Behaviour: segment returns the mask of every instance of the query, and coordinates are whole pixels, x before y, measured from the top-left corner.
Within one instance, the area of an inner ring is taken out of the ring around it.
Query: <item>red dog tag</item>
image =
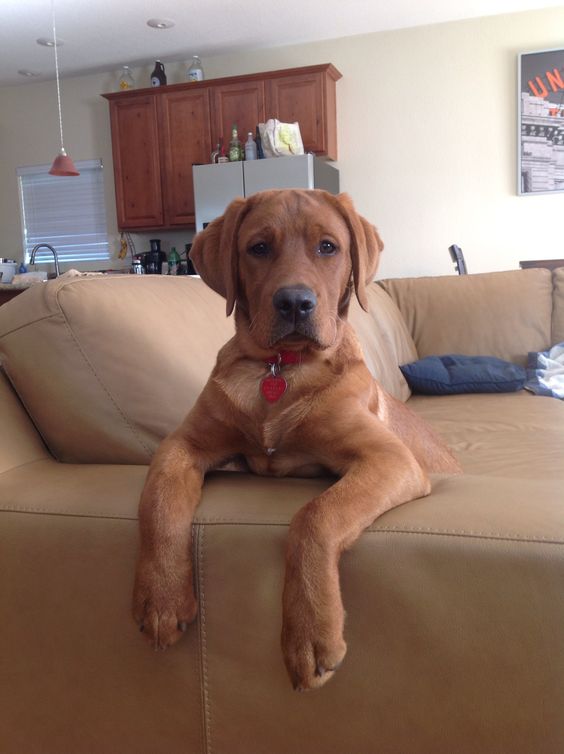
[[[261,393],[268,402],[276,402],[285,392],[287,388],[287,383],[283,376],[270,374],[261,381],[260,386]]]

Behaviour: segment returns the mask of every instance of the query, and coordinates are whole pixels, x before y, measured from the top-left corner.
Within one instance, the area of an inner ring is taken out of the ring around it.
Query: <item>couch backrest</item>
[[[551,272],[545,269],[529,269],[469,275],[413,278],[386,280],[380,283],[399,307],[415,343],[419,357],[456,353],[471,355],[488,355],[525,365],[528,352],[546,350],[552,343],[553,286]]]
[[[357,333],[367,365],[373,375],[387,391],[402,401],[406,401],[410,395],[410,390],[399,368],[400,364],[408,363],[417,359],[417,350],[400,311],[392,299],[378,284],[375,283],[367,287],[368,313],[362,310],[355,297],[351,302],[349,320]]]
[[[233,321],[225,317],[225,302],[198,278],[118,275],[114,276],[65,278],[37,285],[0,308],[0,363],[54,456],[66,462],[147,464],[161,439],[177,427],[196,400],[213,368],[219,348],[234,334]],[[415,347],[396,305],[376,284],[369,289],[370,314],[363,312],[355,301],[351,311],[368,364],[388,390],[405,401],[410,392],[397,365],[416,358]]]
[[[553,301],[552,324],[552,341],[551,345],[564,342],[564,266],[553,270]]]
[[[217,351],[233,334],[233,320],[225,318],[225,302],[198,279],[149,276],[117,276],[66,278],[35,286],[0,308],[0,362],[52,453],[61,461],[101,463],[147,463],[161,439],[176,427],[195,401],[214,365]]]

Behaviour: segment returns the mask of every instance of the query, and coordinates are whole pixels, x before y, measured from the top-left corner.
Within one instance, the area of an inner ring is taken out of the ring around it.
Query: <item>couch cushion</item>
[[[398,366],[418,358],[416,348],[401,313],[392,298],[376,283],[367,287],[367,296],[369,307],[368,313],[362,309],[355,298],[351,303],[349,319],[359,338],[367,365],[374,377],[379,380],[383,387],[394,396],[403,401],[409,399],[410,391],[406,381]]]
[[[1,413],[0,436],[0,475],[11,468],[20,468],[26,464],[39,460],[49,458],[49,454],[35,428],[30,418],[0,368],[0,397]]]
[[[564,341],[564,266],[553,270],[553,301],[552,324],[552,338],[551,345],[555,345]]]
[[[35,286],[0,308],[0,362],[51,451],[58,459],[68,462],[107,463],[147,463],[161,439],[177,427],[200,393],[215,362],[217,351],[233,334],[233,322],[225,318],[225,302],[197,278],[119,275],[90,278],[66,278]]]
[[[447,442],[459,460],[465,474],[485,476],[489,479],[504,477],[510,480],[528,479],[539,484],[551,481],[561,500],[563,496],[560,486],[553,484],[557,480],[564,481],[564,402],[551,398],[536,396],[524,390],[516,393],[494,394],[474,394],[443,396],[413,396],[407,404],[432,425]]]
[[[552,280],[550,271],[542,268],[470,275],[395,279],[382,281],[381,285],[397,303],[415,343],[419,357],[452,353],[495,356],[525,366],[528,352],[545,350],[551,345]]]

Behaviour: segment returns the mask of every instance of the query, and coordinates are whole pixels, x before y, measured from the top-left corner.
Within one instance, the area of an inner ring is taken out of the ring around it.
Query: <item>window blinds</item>
[[[50,165],[17,168],[20,193],[20,200],[25,258],[28,262],[32,248],[38,243],[44,242],[54,246],[61,262],[72,262],[110,259],[107,233],[102,164],[101,160],[75,161],[81,175],[72,177],[51,176],[48,172]],[[52,254],[39,251],[36,258],[39,263],[52,261]]]

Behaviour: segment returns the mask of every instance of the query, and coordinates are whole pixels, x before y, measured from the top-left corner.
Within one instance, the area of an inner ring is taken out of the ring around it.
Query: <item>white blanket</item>
[[[564,341],[543,352],[532,352],[528,354],[527,375],[527,380],[525,388],[536,394],[564,399]]]

